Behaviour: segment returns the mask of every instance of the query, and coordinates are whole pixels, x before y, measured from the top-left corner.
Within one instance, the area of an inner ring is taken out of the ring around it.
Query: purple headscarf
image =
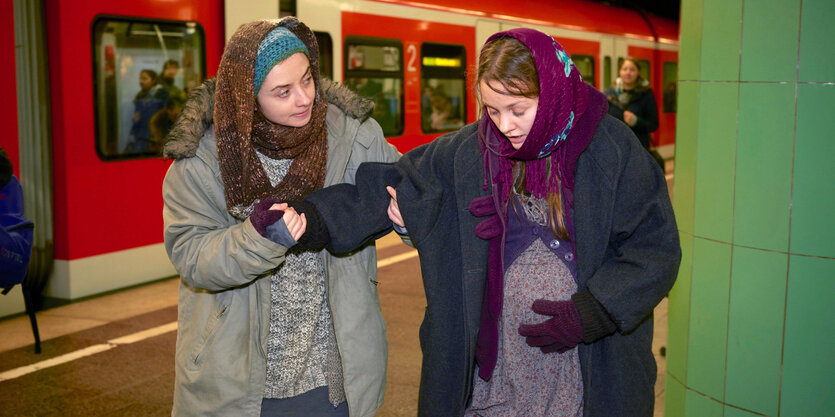
[[[501,220],[497,222],[495,216],[484,221],[475,229],[478,236],[490,240],[488,272],[476,349],[476,357],[479,368],[479,376],[486,380],[491,377],[498,356],[498,321],[501,317],[503,293],[503,274],[502,255],[507,215],[505,208],[512,184],[512,161],[526,161],[526,191],[539,198],[547,197],[548,192],[561,194],[569,235],[573,244],[574,236],[569,215],[573,207],[574,169],[579,156],[591,141],[598,123],[607,112],[608,106],[604,95],[584,82],[580,73],[561,45],[548,35],[532,29],[519,28],[493,34],[484,45],[503,37],[512,37],[522,42],[531,51],[539,79],[539,101],[533,125],[523,145],[516,151],[490,119],[485,110],[479,124],[480,143],[485,165],[485,189],[492,184],[493,194],[490,198],[491,202],[474,200],[470,207],[474,215],[483,216],[490,212],[499,214]],[[555,175],[548,175],[546,162],[549,158]]]

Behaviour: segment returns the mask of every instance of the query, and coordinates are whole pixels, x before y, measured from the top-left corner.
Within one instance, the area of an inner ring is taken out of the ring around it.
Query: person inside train
[[[33,243],[33,224],[24,214],[23,190],[17,178],[13,173],[13,167],[4,149],[0,147],[0,272],[0,289],[8,289],[23,282],[27,271]]]
[[[123,152],[128,153],[140,153],[148,151],[151,137],[150,122],[151,117],[158,111],[164,107],[169,96],[168,93],[158,81],[158,76],[155,71],[148,69],[144,69],[140,71],[139,83],[140,85],[140,90],[136,95],[133,101],[134,105],[134,113],[127,145]]]
[[[429,125],[428,131],[445,131],[458,129],[464,125],[457,107],[453,106],[452,102],[449,96],[440,87],[432,89],[429,100],[431,112],[427,121]]]
[[[194,90],[163,148],[163,156],[175,159],[163,182],[164,245],[180,277],[173,416],[371,416],[383,401],[387,355],[385,328],[376,288],[376,250],[371,244],[346,256],[333,256],[324,251],[294,249],[306,218],[276,201],[297,200],[324,186],[352,180],[359,164],[368,161],[393,162],[400,154],[385,139],[377,122],[370,118],[373,102],[319,76],[318,45],[312,30],[292,16],[279,20],[254,21],[239,28],[226,45],[216,77]]]
[[[609,114],[625,122],[636,135],[643,146],[648,150],[654,148],[650,134],[658,129],[658,116],[655,98],[647,80],[643,79],[640,74],[640,63],[634,58],[628,57],[622,60],[618,71],[619,76],[612,85],[606,89],[605,93],[609,102]]]
[[[167,59],[163,65],[160,77],[159,82],[168,94],[168,96],[180,97],[185,98],[185,92],[175,85],[175,78],[180,70],[179,62],[175,59]]]
[[[394,164],[361,164],[354,185],[341,184],[311,193],[302,204],[289,203],[307,219],[300,247],[326,247],[334,253],[347,252],[396,226],[399,233],[407,233],[419,252],[427,307],[419,335],[423,357],[418,409],[420,416],[653,416],[656,366],[651,349],[654,308],[674,284],[681,255],[678,233],[664,177],[630,129],[607,114],[607,98],[585,82],[563,47],[546,34],[526,27],[493,34],[482,48],[476,70],[475,92],[483,111],[480,120],[410,151]]]
[[[156,112],[151,118],[149,122],[151,137],[149,145],[149,150],[157,154],[161,149],[166,137],[184,108],[185,101],[182,97],[174,95],[168,97],[165,107]]]

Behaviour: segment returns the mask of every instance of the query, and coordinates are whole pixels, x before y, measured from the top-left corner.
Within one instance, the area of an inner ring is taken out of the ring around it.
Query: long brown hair
[[[480,109],[484,107],[481,99],[480,85],[483,80],[486,86],[501,94],[534,98],[539,96],[539,78],[535,63],[529,49],[520,41],[512,37],[507,36],[498,38],[483,47],[480,54],[475,76],[474,90]],[[549,191],[546,198],[549,206],[548,215],[548,221],[555,236],[565,239],[568,237],[561,197],[559,193]],[[515,161],[513,169],[513,191],[521,195],[525,193],[526,161]],[[551,167],[548,159],[548,176],[557,175],[557,167]],[[501,84],[505,91],[498,91],[493,86],[493,82]]]

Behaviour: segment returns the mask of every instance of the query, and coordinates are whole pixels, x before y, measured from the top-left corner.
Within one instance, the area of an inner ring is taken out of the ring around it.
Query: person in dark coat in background
[[[31,253],[33,241],[33,223],[25,217],[24,212],[23,192],[19,181],[12,173],[12,164],[4,149],[0,148],[0,227],[0,269],[0,288],[9,288],[17,284],[22,283],[25,277]]]
[[[521,28],[493,34],[482,49],[477,70],[475,91],[483,110],[481,120],[412,150],[394,164],[365,163],[357,170],[356,185],[342,184],[316,191],[292,206],[306,215],[305,245],[321,245],[338,254],[395,229],[407,234],[419,252],[427,306],[419,337],[423,356],[418,412],[422,416],[524,415],[529,416],[653,416],[656,366],[651,350],[653,309],[673,286],[681,257],[678,233],[663,175],[628,127],[607,115],[606,97],[585,83],[568,55],[550,36],[536,30]]]
[[[619,76],[613,84],[606,89],[605,93],[609,102],[609,114],[625,122],[636,135],[643,146],[649,150],[654,148],[650,134],[658,129],[658,116],[656,102],[652,90],[648,85],[647,81],[640,76],[640,63],[633,58],[626,58],[620,63]]]

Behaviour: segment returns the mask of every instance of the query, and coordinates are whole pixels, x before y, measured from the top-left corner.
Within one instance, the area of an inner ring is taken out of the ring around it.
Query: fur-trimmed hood
[[[166,137],[166,142],[163,149],[163,157],[171,159],[181,159],[193,157],[198,147],[199,142],[205,131],[213,122],[215,79],[213,78],[206,81],[191,92],[183,110],[174,126]],[[328,103],[337,106],[349,116],[362,122],[369,118],[374,108],[374,102],[357,94],[346,87],[326,78],[321,78],[321,92]]]

